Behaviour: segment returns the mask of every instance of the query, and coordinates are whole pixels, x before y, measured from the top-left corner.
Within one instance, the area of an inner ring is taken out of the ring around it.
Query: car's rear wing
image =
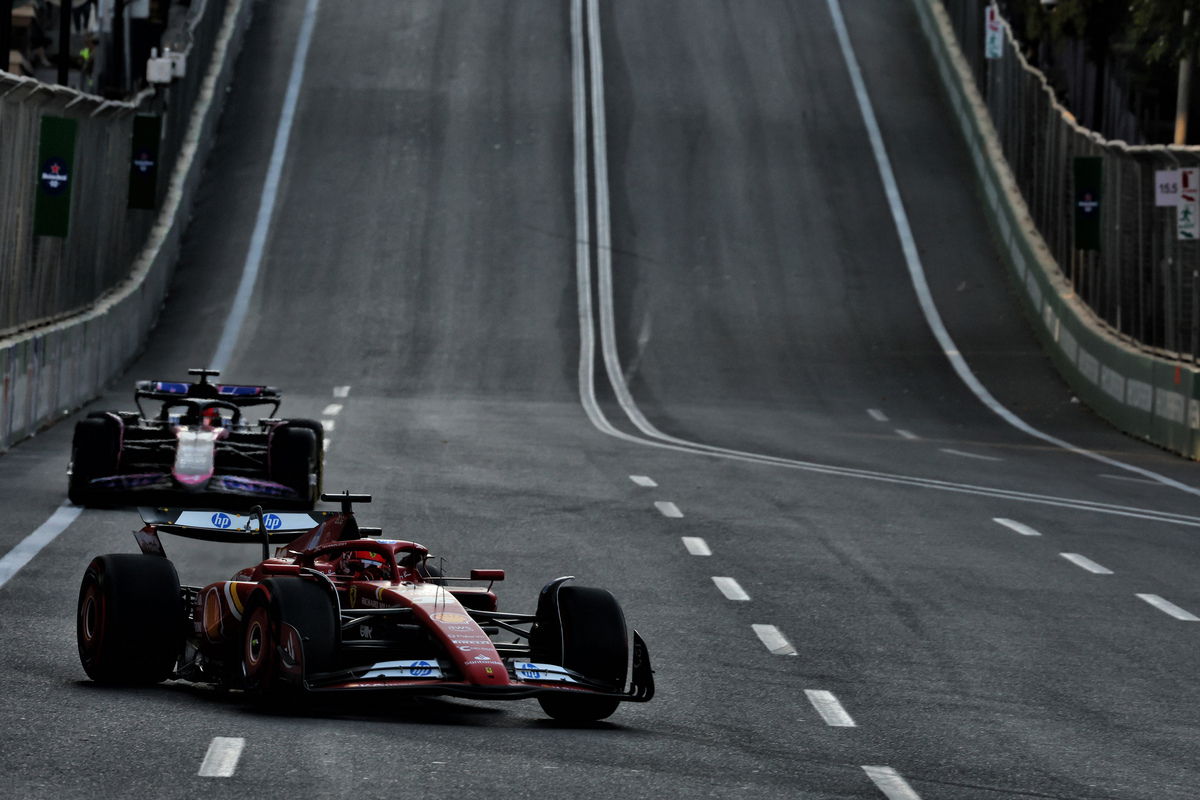
[[[227,543],[262,543],[265,535],[260,530],[259,515],[255,513],[245,514],[209,509],[202,510],[160,507],[139,507],[139,513],[147,526],[152,526],[160,533],[168,533],[188,538]],[[264,511],[261,516],[267,541],[287,543],[339,514],[335,511],[282,512]]]
[[[220,400],[241,407],[264,405],[273,405],[270,417],[276,414],[282,401],[282,394],[277,387],[262,385],[219,384],[208,383],[208,378],[219,374],[216,370],[198,369],[188,369],[189,373],[200,377],[199,382],[144,380],[135,383],[135,402],[145,417],[140,400],[170,401],[193,400]]]

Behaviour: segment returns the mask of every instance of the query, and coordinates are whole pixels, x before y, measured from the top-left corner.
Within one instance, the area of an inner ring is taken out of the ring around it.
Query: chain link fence
[[[1146,352],[1195,363],[1200,352],[1200,241],[1180,238],[1180,208],[1156,205],[1156,172],[1200,167],[1200,147],[1136,146],[1106,139],[1076,124],[1071,113],[1058,102],[1044,75],[1025,60],[1008,24],[1003,22],[1003,43],[1000,59],[985,58],[985,0],[942,0],[999,136],[1006,157],[1036,225],[1059,266],[1077,294],[1112,333]],[[1101,158],[1100,238],[1098,250],[1076,248],[1076,205],[1078,199],[1073,166],[1077,157]]]
[[[87,308],[128,279],[130,268],[156,221],[157,211],[127,208],[134,117],[139,114],[161,114],[162,136],[159,149],[157,198],[161,200],[185,134],[227,4],[219,0],[195,0],[188,6],[178,6],[182,24],[167,34],[176,47],[186,48],[186,74],[156,92],[147,90],[124,103],[0,72],[0,140],[5,150],[0,162],[0,338],[71,316]],[[69,230],[65,238],[34,235],[34,208],[38,188],[40,128],[43,116],[68,117],[77,121]]]

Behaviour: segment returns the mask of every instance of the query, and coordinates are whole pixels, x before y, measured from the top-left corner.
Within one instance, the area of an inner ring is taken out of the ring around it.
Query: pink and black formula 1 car
[[[323,428],[316,420],[275,420],[282,397],[274,387],[208,383],[208,378],[219,374],[213,370],[189,369],[189,374],[199,376],[199,382],[138,381],[135,392],[136,412],[95,412],[76,424],[69,472],[69,499],[79,506],[153,497],[161,503],[175,496],[202,494],[221,497],[223,506],[243,498],[247,505],[257,501],[280,507],[312,508],[320,492],[323,457]],[[244,420],[244,408],[271,405],[270,416],[251,423]],[[156,413],[147,416],[142,401],[158,402]]]
[[[380,531],[358,526],[351,504],[370,501],[369,495],[324,495],[322,499],[342,502],[341,512],[233,513],[142,508],[145,527],[134,534],[143,553],[95,557],[84,575],[78,602],[77,634],[80,657],[87,675],[101,683],[148,684],[173,679],[237,688],[261,699],[290,702],[309,694],[341,692],[389,692],[501,700],[535,698],[552,718],[582,722],[607,718],[621,701],[649,701],[655,691],[647,648],[639,635],[627,628],[621,608],[609,592],[570,584],[567,577],[555,579],[542,589],[533,615],[499,611],[491,583],[504,579],[503,569],[473,569],[467,578],[444,577],[431,563],[427,548],[415,542],[380,538]],[[162,532],[220,542],[262,542],[263,560],[225,580],[200,587],[182,586],[159,538]],[[287,541],[270,556],[268,542]]]

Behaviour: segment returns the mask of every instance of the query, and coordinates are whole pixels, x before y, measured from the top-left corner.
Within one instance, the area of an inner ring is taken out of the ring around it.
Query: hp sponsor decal
[[[212,514],[211,520],[213,527],[219,529],[229,529],[232,525],[232,518],[227,514],[220,512]]]
[[[276,514],[265,514],[263,519],[266,530],[277,530],[281,528],[283,523],[282,518]]]
[[[523,679],[528,680],[537,680],[541,678],[541,672],[536,664],[530,663],[519,663],[515,665],[519,676]]]
[[[432,665],[425,661],[417,661],[412,663],[409,669],[412,676],[417,677],[426,677],[432,674]]]

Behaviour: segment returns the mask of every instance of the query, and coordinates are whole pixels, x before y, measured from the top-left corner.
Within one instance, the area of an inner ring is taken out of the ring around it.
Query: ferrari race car
[[[134,534],[142,554],[114,554],[95,557],[84,574],[77,606],[77,642],[83,669],[95,682],[115,684],[149,684],[174,679],[245,690],[250,696],[276,704],[297,701],[307,694],[374,691],[501,700],[535,698],[552,718],[580,722],[608,718],[621,701],[649,701],[655,688],[647,648],[638,633],[627,628],[622,610],[609,591],[570,584],[571,577],[556,578],[541,590],[534,614],[499,612],[492,583],[504,579],[503,569],[472,569],[468,577],[446,577],[431,563],[428,548],[415,542],[380,538],[380,530],[358,526],[351,504],[371,501],[369,495],[322,495],[343,505],[340,512],[265,512],[257,508],[245,515],[210,510],[140,509],[146,526]],[[220,542],[262,542],[262,562],[204,587],[182,586],[159,536],[164,533]],[[270,556],[269,542],[285,543]]]
[[[273,418],[283,398],[276,387],[214,384],[207,379],[220,374],[214,370],[188,369],[190,375],[199,376],[199,382],[138,381],[135,391],[136,412],[99,411],[76,423],[68,476],[70,500],[79,505],[92,505],[139,496],[197,494],[222,495],[224,505],[239,498],[310,510],[319,496],[323,461],[323,430],[319,421],[301,419],[287,420]],[[270,415],[251,423],[244,420],[244,409],[256,406],[271,406]],[[142,401],[160,403],[153,416],[146,414]]]

